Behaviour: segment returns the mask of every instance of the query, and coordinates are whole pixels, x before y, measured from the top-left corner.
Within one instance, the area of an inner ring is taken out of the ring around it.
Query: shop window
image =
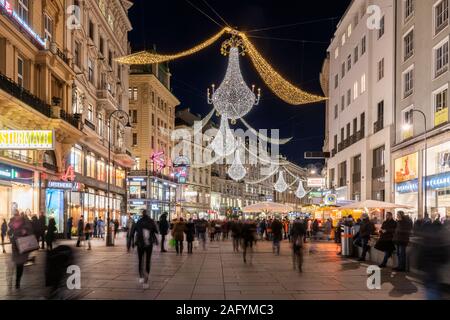
[[[104,161],[100,160],[98,161],[97,162],[97,179],[104,182],[106,181],[105,163]]]
[[[86,158],[86,176],[93,178],[95,178],[95,174],[96,160],[94,156],[90,155],[89,154]]]

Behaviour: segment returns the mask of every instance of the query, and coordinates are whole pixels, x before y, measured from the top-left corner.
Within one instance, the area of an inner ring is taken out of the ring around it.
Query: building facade
[[[129,143],[131,139],[129,131],[126,127],[128,110],[128,67],[115,63],[115,58],[128,54],[128,33],[132,28],[127,14],[132,3],[125,0],[93,0],[81,1],[73,0],[74,13],[79,23],[69,30],[70,52],[73,64],[74,79],[71,92],[72,98],[71,112],[81,121],[82,138],[67,151],[66,166],[72,168],[76,176],[75,180],[83,187],[69,195],[69,214],[76,220],[83,214],[86,221],[91,221],[96,217],[105,219],[109,207],[112,219],[121,219],[123,224],[126,210],[126,171],[134,165]],[[108,196],[108,183],[110,191]]]
[[[449,65],[449,0],[408,0],[395,2],[397,30],[396,39],[396,75],[395,144],[392,149],[391,165],[395,169],[392,175],[394,188],[392,193],[395,202],[415,207],[410,212],[414,218],[423,217],[426,211],[433,218],[450,216],[450,130],[448,107]]]
[[[327,161],[327,185],[336,195],[338,200],[355,200],[359,201],[370,199],[385,201],[391,201],[392,175],[390,160],[390,150],[395,138],[394,121],[394,33],[394,0],[376,0],[374,1],[353,1],[339,23],[328,50],[322,76],[328,75],[328,80],[321,80],[329,100],[327,105],[326,124],[327,131],[324,152],[330,152],[330,157]],[[381,11],[378,24],[370,25],[370,17],[367,11],[369,5],[376,5]]]
[[[13,130],[52,130],[48,138],[54,145],[42,151],[25,136],[29,133],[22,132],[15,137],[22,146],[18,149],[10,149],[3,135],[2,145],[6,146],[0,152],[0,217],[8,220],[16,209],[29,215],[45,212],[48,217],[55,218],[59,233],[63,231],[65,215],[67,211],[67,193],[58,185],[65,167],[64,160],[73,143],[82,137],[80,123],[71,115],[72,97],[71,91],[73,79],[75,74],[70,57],[70,33],[66,26],[65,15],[66,9],[59,1],[0,0],[0,129],[4,135]]]
[[[128,203],[130,212],[137,215],[142,209],[146,209],[154,219],[158,219],[161,214],[165,212],[171,213],[170,217],[175,213],[176,203],[176,186],[171,159],[173,144],[171,136],[175,126],[175,109],[180,103],[176,97],[172,94],[170,84],[170,73],[167,65],[153,65],[149,66],[132,66],[130,72],[129,95],[129,113],[132,125],[132,134],[131,139],[132,151],[135,158],[135,165],[129,175],[128,182],[129,199]]]

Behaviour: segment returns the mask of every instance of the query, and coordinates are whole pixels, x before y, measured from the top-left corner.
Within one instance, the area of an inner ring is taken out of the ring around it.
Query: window
[[[75,173],[79,173],[82,174],[83,166],[83,156],[81,148],[77,147],[73,147],[71,150],[70,159],[70,164],[73,168]]]
[[[413,43],[414,37],[414,30],[411,30],[404,38],[404,61],[408,60],[414,53],[414,41]]]
[[[99,49],[100,51],[103,56],[104,56],[105,52],[105,50],[104,39],[101,37],[100,36]]]
[[[91,122],[93,122],[93,107],[92,105],[88,105],[88,109],[87,120]]]
[[[133,133],[132,137],[133,141],[133,146],[137,146],[138,144],[138,142],[137,133]]]
[[[384,57],[382,60],[378,62],[378,81],[379,81],[384,78]]]
[[[364,73],[361,78],[361,94],[365,92],[366,90],[366,76]]]
[[[414,0],[405,0],[405,21],[409,20],[413,15],[414,11]]]
[[[380,101],[377,106],[377,119],[378,121],[383,120],[384,116],[384,100],[382,101]]]
[[[45,13],[44,16],[44,36],[46,40],[48,40],[49,43],[51,43],[53,38],[53,21],[48,14]]]
[[[437,34],[442,31],[442,30],[448,26],[449,17],[448,8],[448,0],[441,0],[435,7],[435,34]]]
[[[345,32],[342,36],[341,41],[341,45],[344,46],[346,42],[346,37]]]
[[[435,77],[438,77],[444,73],[448,71],[449,57],[449,44],[448,40],[445,40],[445,43],[434,49],[435,53],[434,55],[435,57]]]
[[[354,22],[355,28],[357,26],[359,22],[359,17],[357,13],[354,17]]]
[[[349,122],[346,126],[347,131],[346,129],[347,136],[346,134],[346,139],[349,139],[350,138],[351,130],[351,125]]]
[[[341,110],[342,112],[345,108],[345,98],[344,94],[341,98]]]
[[[99,160],[98,162],[97,160],[97,180],[102,181],[106,181],[106,173],[105,168],[106,170],[105,162],[103,160]]]
[[[154,136],[152,136],[151,139],[151,148],[154,150],[155,149]]]
[[[406,98],[412,94],[414,89],[414,80],[413,78],[414,74],[413,70],[415,69],[411,68],[403,74],[404,88],[404,98]]]
[[[353,121],[353,135],[356,135],[357,129],[357,118],[354,118]]]
[[[341,76],[341,78],[344,78],[345,77],[346,69],[346,65],[345,61],[342,65]]]
[[[75,41],[74,56],[74,62],[76,66],[81,67],[81,44],[77,41]]]
[[[86,176],[93,178],[95,178],[95,172],[96,160],[94,156],[90,155],[89,154],[86,158]]]
[[[109,50],[108,59],[108,63],[111,68],[113,64],[113,54],[111,50]]]
[[[339,48],[336,48],[334,53],[335,59],[338,59],[339,55]]]
[[[347,105],[348,107],[351,103],[351,90],[350,88],[347,92]]]
[[[17,64],[17,82],[20,87],[23,87],[24,85],[24,62],[22,58],[20,57],[18,57]]]
[[[136,101],[138,100],[138,88],[136,87],[130,87],[129,90],[129,100]]]
[[[341,144],[344,140],[345,136],[345,129],[343,128],[341,128]]]
[[[335,89],[337,89],[339,85],[339,77],[337,73],[335,76],[335,82],[334,80],[335,84]]]
[[[99,113],[97,117],[98,129],[98,134],[103,137],[104,133],[104,123],[103,114],[101,113]]]
[[[138,111],[136,110],[132,110],[132,123],[134,124],[138,123]]]
[[[94,83],[94,68],[93,63],[91,59],[88,59],[88,80],[92,83]]]
[[[153,90],[151,94],[152,98],[152,102],[154,105],[155,101],[155,93]]]
[[[365,136],[365,113],[362,113],[360,117],[360,124],[361,128],[360,130],[362,134],[362,138],[363,137]]]
[[[350,71],[351,70],[352,62],[352,58],[350,54],[347,59],[347,71]]]
[[[335,105],[334,110],[334,119],[337,119],[338,117],[338,105]]]
[[[156,115],[152,114],[152,121],[151,119],[152,126],[155,126],[155,116]]]
[[[18,15],[25,23],[29,25],[30,24],[29,17],[29,0],[18,0]]]
[[[402,111],[402,129],[403,139],[407,139],[413,136],[413,109],[414,108],[410,107]]]
[[[94,24],[90,19],[89,24],[89,37],[93,42],[94,40]]]
[[[355,65],[358,61],[359,57],[359,48],[357,45],[354,50],[354,63]]]
[[[353,95],[353,99],[356,100],[358,97],[359,90],[358,89],[358,82],[355,82],[354,85]]]
[[[384,166],[385,164],[385,146],[382,146],[373,150],[373,166],[374,168],[378,168]]]
[[[349,39],[352,33],[352,26],[350,23],[347,30],[347,36]]]
[[[449,119],[448,108],[448,86],[447,84],[444,88],[439,90],[433,94],[434,96],[434,112],[435,126],[438,126],[444,123],[447,123]]]
[[[366,51],[366,37],[365,35],[362,39],[361,44],[361,55],[364,55]]]
[[[379,39],[384,35],[385,31],[385,17],[383,16],[380,21],[380,29],[378,31],[378,39]]]

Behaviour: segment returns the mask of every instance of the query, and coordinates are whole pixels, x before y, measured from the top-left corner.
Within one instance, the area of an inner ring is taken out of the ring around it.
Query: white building
[[[391,192],[391,172],[389,160],[391,146],[394,140],[393,118],[394,86],[394,0],[380,0],[368,1],[354,0],[350,5],[338,25],[334,36],[328,49],[329,67],[324,68],[325,73],[329,69],[327,97],[329,97],[327,108],[327,131],[324,151],[330,152],[331,156],[327,161],[328,187],[336,192],[338,200],[359,200],[372,199],[389,201]],[[367,22],[370,16],[367,12],[368,5],[377,5],[381,10],[379,28],[369,27]]]

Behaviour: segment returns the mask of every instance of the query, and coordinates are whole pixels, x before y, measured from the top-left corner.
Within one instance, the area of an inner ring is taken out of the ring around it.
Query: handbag
[[[174,240],[173,238],[169,240],[169,246],[173,248],[175,248],[176,244],[175,238]]]
[[[16,245],[20,254],[28,253],[39,249],[39,244],[35,236],[33,235],[28,235],[30,236],[17,237],[15,241],[16,241]]]

